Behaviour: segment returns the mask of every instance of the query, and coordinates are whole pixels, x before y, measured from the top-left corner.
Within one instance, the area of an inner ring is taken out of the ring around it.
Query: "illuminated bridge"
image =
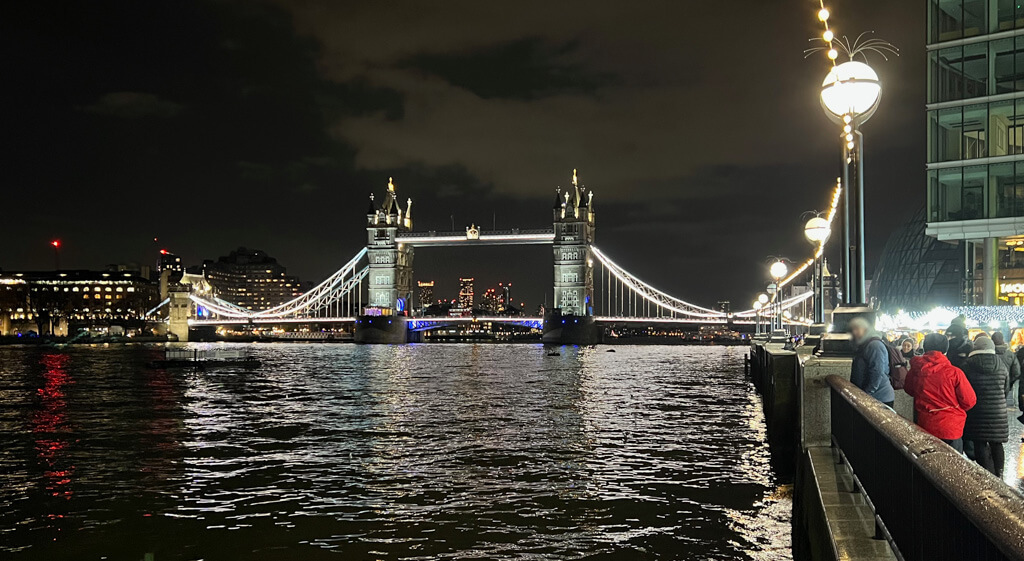
[[[594,343],[605,326],[707,325],[754,324],[756,309],[729,313],[693,304],[656,288],[620,266],[594,244],[596,215],[592,192],[578,183],[575,172],[571,188],[557,191],[552,209],[552,229],[514,229],[488,232],[472,225],[463,232],[415,232],[412,227],[411,198],[403,206],[399,201],[394,183],[390,181],[382,203],[377,204],[372,194],[366,217],[367,244],[341,268],[306,294],[268,310],[251,311],[211,295],[197,292],[171,293],[171,331],[180,334],[188,326],[353,323],[356,341],[370,343],[395,343],[407,341],[410,333],[475,321],[507,324],[542,329],[544,342]],[[552,247],[554,304],[542,317],[415,317],[410,313],[413,294],[413,261],[415,248],[499,245],[548,245]],[[781,302],[781,311],[796,306],[811,296],[809,292]]]

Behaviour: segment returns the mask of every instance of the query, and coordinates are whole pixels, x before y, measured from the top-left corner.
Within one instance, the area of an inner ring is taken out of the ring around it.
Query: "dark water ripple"
[[[742,349],[682,347],[618,347],[616,351],[567,349],[552,357],[540,346],[425,345],[398,347],[293,344],[251,346],[265,366],[257,370],[222,369],[205,372],[151,370],[143,365],[162,350],[148,347],[0,348],[0,557],[19,559],[140,559],[149,552],[157,559],[782,559],[788,558],[788,503],[776,499],[757,398],[742,375]]]

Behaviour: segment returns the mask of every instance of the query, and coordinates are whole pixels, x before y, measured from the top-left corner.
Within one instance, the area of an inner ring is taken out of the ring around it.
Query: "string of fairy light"
[[[825,50],[826,55],[834,68],[840,52],[836,49],[833,43],[836,38],[835,34],[829,23],[831,12],[825,5],[823,0],[819,0],[819,4],[820,8],[817,15],[824,28],[822,35],[822,39],[828,47]],[[850,115],[843,115],[843,131],[847,149],[853,150],[855,146],[854,141],[852,118]]]
[[[819,0],[820,9],[818,12],[818,19],[822,22],[824,29],[822,36],[823,41],[827,44],[828,48],[825,53],[835,67],[838,56],[838,50],[832,45],[835,38],[835,34],[830,27],[829,20],[831,14],[829,9],[825,7],[824,0]]]
[[[814,264],[815,260],[821,258],[824,252],[826,240],[817,243],[813,256],[804,262],[786,277],[777,283],[780,290],[784,287],[792,282]],[[837,179],[836,184],[834,188],[831,202],[826,219],[830,228],[836,215],[841,196],[842,188],[841,179]]]

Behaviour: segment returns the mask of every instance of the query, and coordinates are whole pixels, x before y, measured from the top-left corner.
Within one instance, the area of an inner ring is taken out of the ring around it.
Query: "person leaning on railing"
[[[923,342],[924,354],[911,359],[904,390],[913,397],[917,423],[923,430],[944,441],[959,452],[963,453],[963,431],[968,410],[975,406],[977,398],[963,371],[952,365],[945,355],[948,349],[948,340],[943,334],[931,333],[926,336]]]
[[[862,317],[856,317],[849,321],[848,327],[855,347],[855,351],[851,369],[851,382],[866,393],[889,407],[893,406],[895,399],[895,393],[889,376],[890,372],[889,349],[888,344],[880,333],[873,329],[870,323]]]

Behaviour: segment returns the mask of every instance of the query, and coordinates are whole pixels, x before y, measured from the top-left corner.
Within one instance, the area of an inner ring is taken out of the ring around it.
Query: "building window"
[[[578,291],[573,289],[562,290],[559,306],[561,308],[579,308],[579,298]]]

